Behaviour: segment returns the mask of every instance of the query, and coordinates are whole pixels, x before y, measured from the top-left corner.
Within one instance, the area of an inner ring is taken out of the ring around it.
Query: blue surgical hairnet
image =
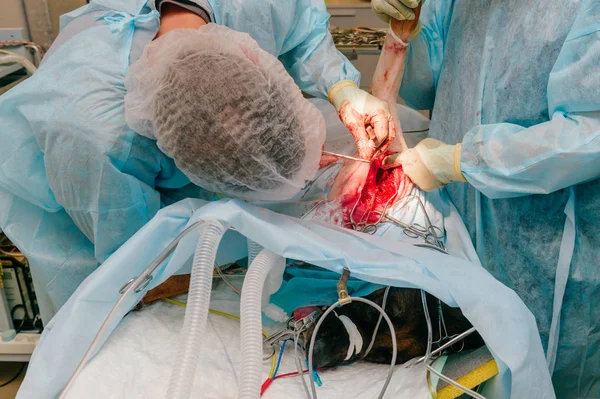
[[[194,183],[206,189],[249,200],[290,199],[316,175],[325,135],[325,124],[321,113],[307,100],[278,60],[260,48],[250,36],[216,24],[209,24],[197,30],[183,29],[172,31],[148,45],[140,59],[130,67],[125,82],[127,93],[125,97],[126,121],[135,131],[157,140],[158,147],[169,155]]]
[[[600,398],[600,337],[597,332],[600,328],[600,274],[598,267],[600,234],[597,223],[600,212],[600,39],[600,2],[592,0],[571,1],[487,2],[466,3],[432,0],[424,3],[422,15],[423,31],[410,43],[401,94],[408,104],[419,109],[433,109],[429,135],[452,144],[462,142],[461,169],[470,184],[450,184],[447,189],[465,222],[482,263],[494,276],[517,292],[536,316],[558,397]]]

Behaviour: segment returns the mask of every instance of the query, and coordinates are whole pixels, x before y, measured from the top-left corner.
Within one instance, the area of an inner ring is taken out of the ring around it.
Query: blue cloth
[[[458,306],[481,334],[498,364],[500,374],[489,383],[487,397],[491,399],[508,398],[555,398],[534,318],[515,293],[497,281],[478,264],[464,259],[470,250],[462,252],[462,257],[443,254],[385,237],[369,236],[331,225],[288,217],[236,200],[225,200],[211,203],[188,199],[163,209],[86,280],[58,313],[44,332],[31,360],[27,374],[18,394],[17,399],[40,399],[56,397],[74,370],[111,308],[120,299],[119,288],[132,277],[136,276],[188,225],[199,219],[221,220],[236,228],[231,233],[242,235],[277,254],[317,265],[338,274],[346,267],[351,270],[351,276],[376,284],[422,288],[451,306]],[[199,235],[197,230],[182,239],[169,261],[160,266],[149,286],[126,300],[111,323],[103,342],[126,314],[144,296],[145,292],[163,282],[186,263],[193,254]],[[448,230],[456,232],[453,237],[472,249],[468,234],[447,196],[438,193],[431,196],[436,208],[446,216]],[[244,240],[238,240],[239,246],[225,236],[219,251],[225,255],[245,252]]]
[[[338,300],[337,291],[333,289],[339,280],[339,274],[334,272],[324,270],[321,268],[310,265],[304,266],[288,266],[285,270],[284,280],[280,289],[270,297],[270,301],[280,307],[289,314],[299,307],[313,305],[317,306],[330,305]],[[381,285],[373,284],[353,278],[347,282],[348,293],[353,296],[365,296],[382,287]]]
[[[600,18],[600,2],[591,0],[571,1],[499,1],[469,2],[433,0],[424,3],[422,15],[423,31],[410,45],[401,94],[408,104],[419,109],[433,109],[429,135],[451,144],[462,142],[461,169],[470,184],[453,184],[446,188],[466,224],[483,266],[497,278],[518,293],[535,315],[547,353],[549,368],[553,371],[557,397],[600,398],[600,269],[600,230],[596,227],[600,216]]]
[[[155,215],[161,207],[194,192],[198,198],[210,199],[214,195],[203,190],[195,190],[183,173],[176,168],[174,162],[158,149],[155,142],[137,134],[126,125],[124,118],[124,77],[129,66],[156,34],[159,26],[159,16],[152,3],[141,0],[94,0],[89,4],[61,17],[61,33],[35,75],[0,97],[0,226],[30,260],[44,322],[63,304],[84,278]],[[342,79],[359,80],[360,74],[334,47],[328,31],[328,16],[323,2],[310,0],[278,2],[270,5],[255,1],[212,1],[210,12],[218,23],[250,34],[266,50],[280,57],[298,84],[309,93],[325,97],[330,86]]]

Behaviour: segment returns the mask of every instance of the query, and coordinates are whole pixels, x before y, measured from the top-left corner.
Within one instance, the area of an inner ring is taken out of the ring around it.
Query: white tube
[[[200,228],[200,237],[194,257],[185,317],[176,358],[173,368],[167,393],[167,397],[171,399],[189,399],[203,341],[207,320],[212,283],[213,268],[219,244],[228,227],[217,221],[207,221]]]
[[[5,56],[0,57],[0,64],[9,64],[16,63],[20,64],[24,68],[25,68],[29,75],[33,75],[33,74],[37,69],[28,59],[16,53],[4,50],[0,50],[0,54],[5,54]]]
[[[270,303],[270,297],[278,291],[281,287],[286,264],[285,258],[279,256],[279,259],[274,262],[266,278],[263,289],[262,302],[262,312],[271,320],[282,323],[287,321],[288,317],[284,310],[275,304]]]
[[[285,322],[288,318],[284,310],[277,306],[270,303],[270,296],[278,291],[282,284],[285,265],[285,259],[280,257],[280,261],[276,262],[275,263],[268,274],[264,285],[261,304],[262,304],[262,311],[267,317],[276,322]],[[250,266],[254,260],[263,249],[263,247],[259,244],[250,239],[247,239],[248,251],[248,266]]]
[[[247,240],[248,252],[248,266],[250,266],[256,257],[261,251],[263,248],[261,245],[255,242],[248,238]]]
[[[270,300],[270,296],[278,291],[282,285],[285,266],[285,259],[279,256],[277,260],[273,262],[271,267],[266,277],[262,293],[262,300],[261,304],[263,308],[269,304]]]
[[[241,299],[241,373],[238,388],[238,399],[258,399],[260,395],[261,378],[263,351],[261,331],[262,327],[261,304],[264,285],[268,275],[274,265],[282,261],[281,257],[264,248],[256,258],[249,268],[243,284]]]

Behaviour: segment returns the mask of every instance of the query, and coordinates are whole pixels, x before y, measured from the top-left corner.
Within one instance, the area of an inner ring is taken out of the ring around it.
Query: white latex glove
[[[387,23],[391,17],[397,20],[414,20],[415,16],[413,9],[418,7],[420,0],[372,0],[371,4],[373,10],[380,19]]]
[[[426,138],[419,143],[413,148],[405,151],[401,153],[392,155],[384,159],[383,168],[390,168],[402,165],[405,174],[418,186],[425,191],[430,191],[444,186],[452,182],[467,182],[460,169],[461,144],[449,145],[437,140],[430,138]]]
[[[392,143],[396,133],[387,103],[360,89],[353,81],[346,80],[336,83],[329,91],[328,98],[336,109],[341,120],[350,131],[357,145],[359,156],[364,159],[371,159],[377,151],[384,152]]]

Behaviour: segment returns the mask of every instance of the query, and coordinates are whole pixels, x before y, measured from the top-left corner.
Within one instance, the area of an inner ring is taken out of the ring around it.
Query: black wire
[[[11,317],[14,321],[14,318],[15,320],[14,313],[17,309],[22,308],[25,310],[25,318],[27,317],[27,313],[24,305],[22,304],[17,304],[11,309],[10,313]]]
[[[15,328],[17,334],[20,332],[25,322],[29,319],[27,314],[27,310],[23,304],[18,304],[13,307],[10,312],[12,321],[14,322],[16,320],[14,316],[14,312],[19,308],[23,308],[24,312],[24,316],[19,326]]]
[[[20,375],[24,369],[27,363],[25,363],[27,362],[23,363],[18,371],[11,379],[4,383],[0,384],[0,388],[4,387],[8,385],[17,379]]]
[[[20,324],[19,326],[15,328],[15,330],[17,334],[20,333],[26,321],[25,319],[22,319]]]

